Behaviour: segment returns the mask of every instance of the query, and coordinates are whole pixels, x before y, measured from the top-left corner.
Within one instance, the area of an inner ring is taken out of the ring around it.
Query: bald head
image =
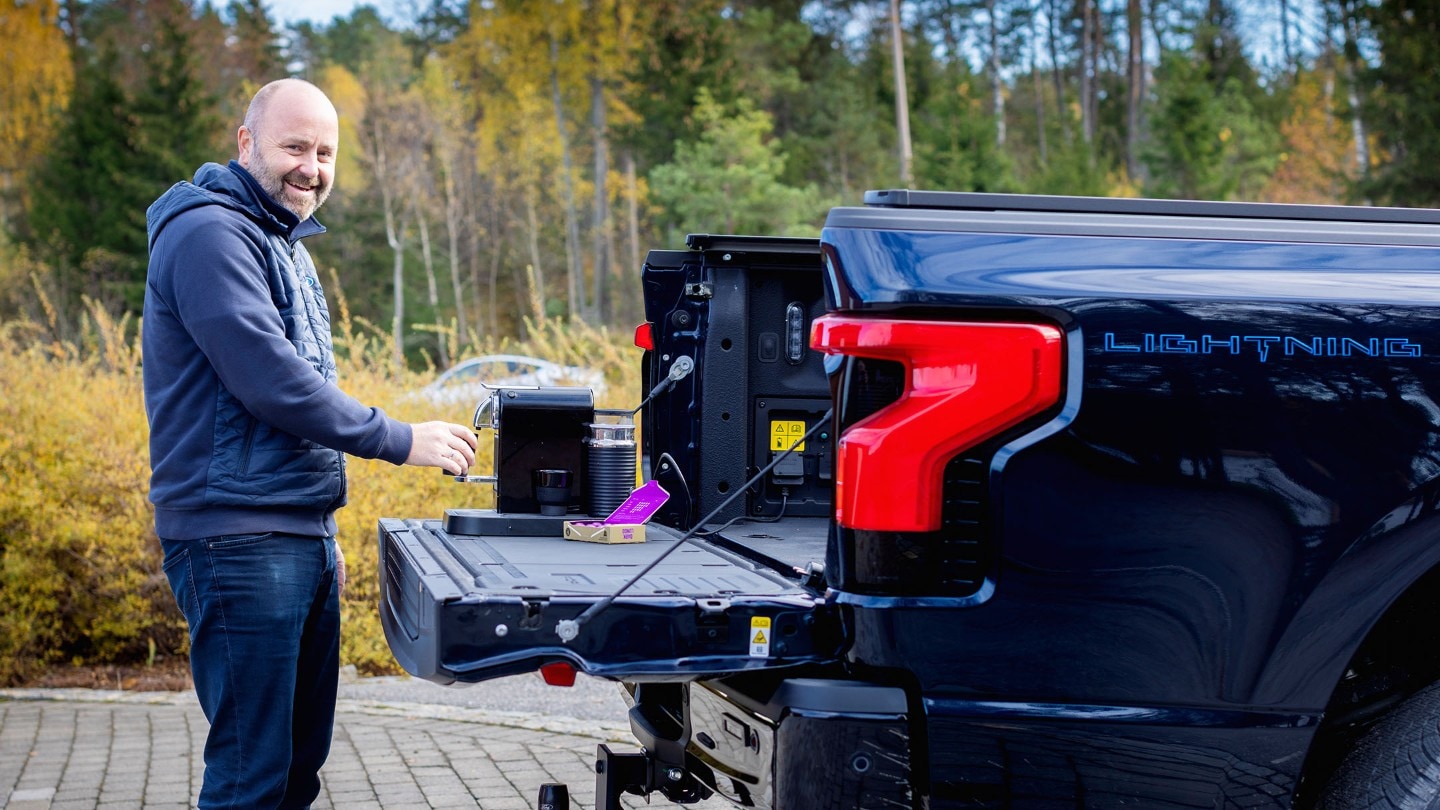
[[[304,220],[310,216],[328,196],[333,182],[334,162],[338,146],[338,116],[332,103],[318,87],[300,79],[283,79],[266,84],[254,95],[237,135],[238,162],[250,172],[272,198]]]
[[[287,78],[270,82],[258,90],[250,102],[242,125],[253,134],[259,132],[272,108],[282,111],[292,104],[318,112],[326,112],[338,120],[334,107],[326,95],[312,83],[301,79]]]

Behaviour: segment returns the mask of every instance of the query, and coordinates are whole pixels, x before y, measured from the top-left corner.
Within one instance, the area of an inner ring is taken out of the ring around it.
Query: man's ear
[[[237,145],[238,151],[237,160],[242,167],[248,168],[248,165],[253,147],[253,136],[249,129],[242,125],[237,132]]]

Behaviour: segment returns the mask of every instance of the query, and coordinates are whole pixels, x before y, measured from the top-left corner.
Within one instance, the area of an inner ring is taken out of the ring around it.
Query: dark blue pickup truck
[[[380,520],[383,619],[393,652],[409,672],[446,684],[529,671],[582,672],[623,683],[640,754],[598,750],[597,807],[618,808],[620,793],[660,793],[679,803],[719,794],[742,806],[781,808],[1141,807],[1440,807],[1440,211],[1020,196],[894,190],[867,193],[864,205],[832,210],[819,240],[693,235],[685,249],[651,251],[642,272],[647,322],[637,333],[645,373],[638,429],[642,475],[671,494],[639,544],[566,541],[557,521],[587,515],[586,489],[604,477],[625,432],[587,433],[601,418],[585,389],[501,390],[479,408],[477,427],[496,428],[496,509],[447,509],[442,517]],[[538,501],[539,469],[569,471],[563,503]]]

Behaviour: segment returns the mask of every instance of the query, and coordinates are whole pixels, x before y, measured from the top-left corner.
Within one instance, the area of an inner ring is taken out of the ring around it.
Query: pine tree
[[[727,4],[720,0],[648,0],[653,23],[647,34],[647,47],[641,50],[630,79],[637,85],[630,103],[637,116],[631,121],[613,126],[618,142],[633,149],[642,169],[671,160],[677,143],[698,137],[698,129],[688,115],[700,89],[705,88],[717,99],[725,103],[736,97],[734,84],[739,74],[751,70],[751,66],[740,64],[733,53],[733,27],[725,18]]]
[[[933,59],[907,57],[907,63],[927,71],[926,81],[916,82],[916,110],[912,118],[915,132],[916,184],[922,187],[961,191],[1006,192],[1015,191],[1009,151],[997,144],[995,116],[986,109],[985,99],[979,95],[981,85],[964,60],[955,60],[943,66],[935,65]]]
[[[116,78],[119,58],[113,49],[104,46],[93,62],[79,66],[74,95],[55,147],[40,170],[31,179],[32,206],[28,218],[30,235],[54,265],[56,285],[66,311],[77,311],[81,295],[89,295],[111,304],[128,300],[126,286],[143,277],[145,242],[143,213],[150,200],[136,199],[125,170],[135,164],[135,128],[129,99]]]
[[[1379,157],[1362,189],[1366,197],[1379,204],[1434,207],[1440,204],[1440,109],[1440,73],[1435,70],[1435,43],[1440,40],[1440,4],[1415,0],[1389,0],[1364,7],[1380,50],[1380,60],[1362,76],[1363,83],[1371,87],[1363,110],[1366,121],[1377,140]]]
[[[231,56],[235,71],[239,77],[260,84],[283,77],[284,62],[280,46],[275,33],[273,24],[262,0],[231,0],[226,10],[233,21],[234,43],[231,48]]]
[[[209,146],[215,133],[224,126],[217,113],[217,98],[201,81],[198,61],[200,57],[183,27],[183,19],[167,15],[158,21],[156,45],[145,54],[146,80],[135,100],[137,162],[134,167],[139,193],[149,190],[158,193],[176,181],[188,179],[202,162],[216,159]]]
[[[771,135],[773,124],[769,115],[742,99],[731,109],[724,108],[702,89],[693,114],[703,133],[697,140],[677,144],[675,161],[654,168],[649,176],[654,199],[670,212],[681,232],[767,233],[814,236],[827,206],[813,186],[798,188],[784,185],[779,179],[784,173],[785,156]]]
[[[106,39],[94,60],[80,67],[74,96],[63,131],[31,188],[34,202],[28,221],[33,238],[53,257],[59,290],[67,305],[76,306],[82,294],[98,299],[115,309],[140,312],[148,253],[144,211],[171,184],[190,177],[199,164],[210,158],[216,128],[215,101],[198,80],[197,59],[185,28],[189,12],[178,2],[155,17],[155,40],[141,58],[142,82],[132,93],[121,85],[120,54]]]
[[[1170,51],[1163,54],[1155,86],[1155,99],[1150,114],[1152,139],[1144,157],[1154,180],[1145,190],[1151,195],[1192,199],[1253,199],[1259,196],[1279,160],[1279,130],[1257,114],[1241,81],[1233,77],[1218,84],[1213,81],[1206,61],[1194,61],[1181,52]]]

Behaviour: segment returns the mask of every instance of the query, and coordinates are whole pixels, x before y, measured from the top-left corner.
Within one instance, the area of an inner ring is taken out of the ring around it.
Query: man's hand
[[[335,572],[337,586],[339,595],[343,596],[343,594],[348,578],[344,555],[337,538],[334,542],[336,573]]]
[[[439,467],[453,475],[462,475],[474,463],[477,439],[469,429],[457,424],[435,421],[423,423],[412,424],[412,447],[405,463],[410,465]]]

